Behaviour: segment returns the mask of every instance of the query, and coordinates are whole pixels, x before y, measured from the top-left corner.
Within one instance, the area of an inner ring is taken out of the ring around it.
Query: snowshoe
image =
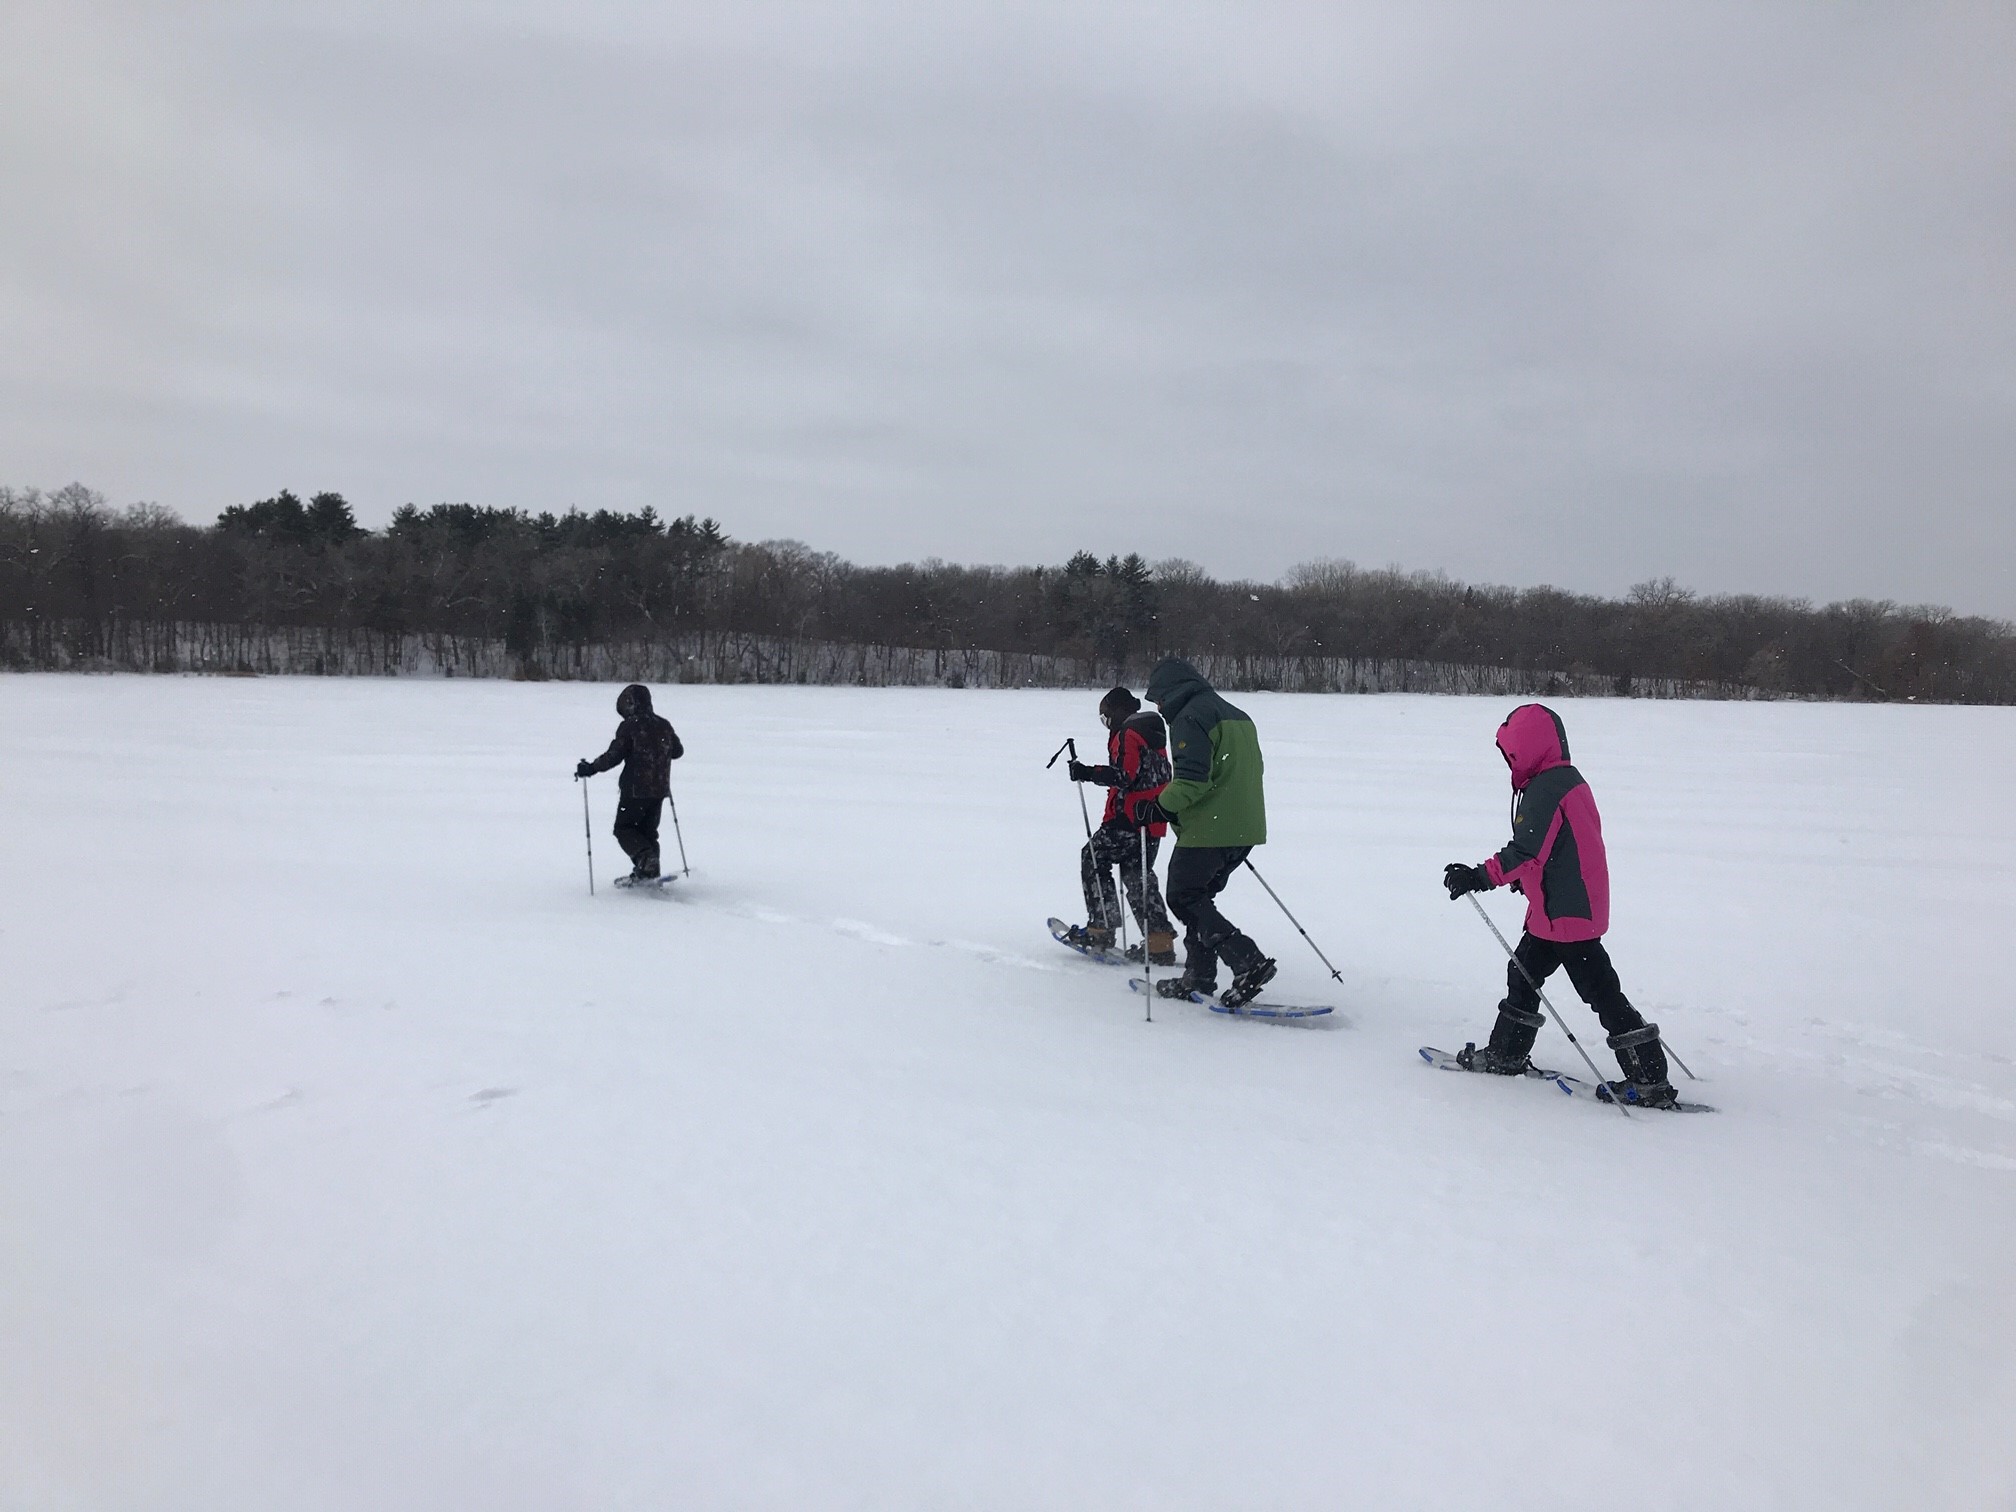
[[[1197,982],[1185,976],[1155,979],[1154,986],[1155,995],[1173,1000],[1192,1001],[1194,995],[1209,999],[1215,992],[1215,982]]]
[[[1468,1043],[1461,1052],[1451,1053],[1432,1047],[1421,1047],[1418,1052],[1424,1062],[1435,1068],[1445,1070],[1489,1074],[1479,1063],[1485,1052],[1479,1051],[1473,1043]],[[1532,1064],[1529,1060],[1520,1072],[1501,1072],[1495,1074],[1514,1075],[1550,1082],[1564,1095],[1572,1095],[1576,1086],[1584,1085],[1561,1073]]]
[[[1126,959],[1113,941],[1110,931],[1105,931],[1106,944],[1094,943],[1101,932],[1096,926],[1066,924],[1063,920],[1053,917],[1047,920],[1047,926],[1053,938],[1066,947],[1094,961],[1108,965],[1126,965]]]
[[[1337,1011],[1330,1005],[1292,1004],[1269,1000],[1262,1004],[1233,1007],[1226,1005],[1220,997],[1201,992],[1184,994],[1180,989],[1171,992],[1168,979],[1157,979],[1154,984],[1155,995],[1185,1000],[1207,1007],[1215,1014],[1276,1022],[1300,1022],[1333,1017]],[[1149,983],[1142,977],[1129,978],[1129,990],[1146,995],[1150,990]],[[1334,1022],[1347,1023],[1341,1017]]]
[[[613,878],[613,885],[618,889],[638,892],[655,896],[670,896],[671,885],[676,879],[676,875],[642,874],[633,872]]]

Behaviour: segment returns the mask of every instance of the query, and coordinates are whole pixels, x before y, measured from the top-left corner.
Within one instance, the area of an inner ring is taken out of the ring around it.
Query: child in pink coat
[[[1579,995],[1598,1014],[1625,1079],[1609,1086],[1622,1099],[1660,1107],[1676,1100],[1657,1024],[1648,1024],[1627,998],[1601,939],[1609,925],[1609,883],[1600,817],[1590,788],[1569,761],[1567,736],[1560,716],[1542,704],[1527,704],[1515,709],[1498,730],[1496,742],[1508,766],[1516,798],[1511,842],[1480,866],[1453,863],[1445,867],[1444,882],[1451,899],[1508,884],[1527,897],[1525,931],[1508,966],[1508,991],[1485,1047],[1467,1047],[1457,1059],[1469,1070],[1508,1075],[1523,1074],[1543,1018],[1538,986],[1562,966]]]

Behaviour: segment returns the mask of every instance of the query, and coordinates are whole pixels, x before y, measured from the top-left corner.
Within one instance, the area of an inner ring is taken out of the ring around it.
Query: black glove
[[[1444,885],[1452,901],[1471,893],[1490,890],[1493,885],[1484,866],[1450,863],[1444,869]]]
[[[1083,783],[1095,780],[1094,768],[1075,760],[1069,761],[1067,770],[1070,778],[1074,783]]]
[[[574,775],[576,779],[584,779],[594,775],[594,767],[590,761],[583,759],[577,763]]]
[[[1135,804],[1132,811],[1134,826],[1139,827],[1147,827],[1159,823],[1174,824],[1174,817],[1153,798],[1145,798]]]

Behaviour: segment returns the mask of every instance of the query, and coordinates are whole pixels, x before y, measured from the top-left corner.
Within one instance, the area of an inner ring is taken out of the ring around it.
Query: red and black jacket
[[[1161,716],[1151,710],[1135,714],[1109,734],[1108,751],[1109,765],[1089,768],[1090,779],[1105,784],[1109,790],[1101,826],[1116,824],[1138,829],[1137,808],[1144,801],[1158,796],[1173,774],[1167,750],[1167,729]],[[1159,839],[1166,833],[1167,825],[1158,821],[1148,826],[1148,834]]]

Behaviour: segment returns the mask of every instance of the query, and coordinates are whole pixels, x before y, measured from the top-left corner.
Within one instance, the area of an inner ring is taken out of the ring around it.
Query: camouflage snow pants
[[[1144,933],[1171,932],[1171,926],[1153,868],[1159,841],[1151,835],[1146,840],[1147,867],[1143,868],[1142,831],[1116,824],[1101,826],[1081,850],[1081,875],[1089,924],[1117,930],[1122,920],[1121,905],[1111,870],[1117,866],[1132,912]]]

